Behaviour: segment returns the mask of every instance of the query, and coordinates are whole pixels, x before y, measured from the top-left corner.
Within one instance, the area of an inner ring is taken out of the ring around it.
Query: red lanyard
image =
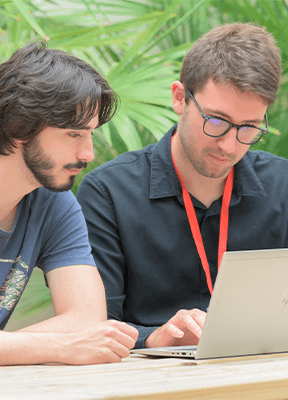
[[[206,277],[208,287],[211,295],[212,295],[213,289],[210,271],[208,262],[199,226],[194,207],[190,195],[176,166],[173,156],[171,147],[171,151],[173,164],[182,187],[183,197],[185,207],[191,230]],[[229,208],[230,201],[232,193],[234,177],[234,167],[232,167],[227,178],[224,189],[220,218],[219,240],[218,251],[218,271],[219,269],[223,254],[226,250],[227,246],[228,230]]]

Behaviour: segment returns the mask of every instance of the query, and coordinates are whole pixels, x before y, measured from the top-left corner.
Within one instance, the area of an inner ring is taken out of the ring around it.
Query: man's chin
[[[58,185],[47,183],[43,185],[46,189],[47,189],[54,192],[60,192],[69,191],[73,187],[76,176],[72,176],[68,179],[70,180],[64,184],[60,185],[56,186]]]
[[[216,179],[222,178],[228,175],[229,172],[231,168],[231,166],[228,167],[223,169],[215,169],[215,168],[207,170],[209,169],[200,169],[199,168],[198,173],[207,178]]]
[[[211,172],[208,177],[213,179],[217,179],[226,178],[227,174],[228,175],[231,168],[231,167],[228,169],[226,169],[220,172],[216,171],[215,172]]]

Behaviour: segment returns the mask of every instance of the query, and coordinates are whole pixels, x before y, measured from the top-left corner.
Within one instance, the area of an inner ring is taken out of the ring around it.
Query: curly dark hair
[[[212,78],[215,83],[225,83],[230,84],[243,92],[250,91],[260,96],[269,107],[276,100],[276,93],[279,85],[281,73],[281,61],[280,52],[271,34],[266,31],[265,27],[260,27],[247,23],[234,23],[220,26],[213,29],[209,32],[201,37],[190,49],[185,57],[180,77],[180,81],[186,87],[186,94],[185,98],[187,105],[190,100],[189,90],[194,94],[201,90],[209,78]]]
[[[85,62],[63,51],[47,48],[43,42],[35,42],[17,50],[8,61],[0,64],[0,155],[9,155],[16,146],[15,139],[20,140],[27,144],[42,131],[45,127],[50,126],[67,129],[81,129],[98,113],[100,126],[109,121],[116,113],[119,102],[119,96],[110,87],[104,78],[93,68]]]

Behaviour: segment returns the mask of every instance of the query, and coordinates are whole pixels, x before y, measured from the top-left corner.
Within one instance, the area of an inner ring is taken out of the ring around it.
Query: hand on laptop
[[[163,347],[181,345],[197,345],[201,335],[206,316],[206,313],[198,309],[194,309],[190,310],[180,310],[166,323],[152,333],[147,338],[145,342],[145,346],[150,348],[155,347]]]

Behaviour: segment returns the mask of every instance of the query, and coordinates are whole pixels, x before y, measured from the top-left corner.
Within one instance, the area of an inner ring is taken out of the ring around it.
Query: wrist
[[[161,328],[158,328],[152,332],[146,339],[144,343],[145,347],[145,348],[149,348],[158,347],[155,343],[155,336],[157,337],[158,330]]]
[[[26,332],[22,334],[26,336],[25,343],[25,347],[26,353],[29,358],[31,357],[31,363],[35,364],[39,363],[58,363],[65,364],[65,348],[64,344],[70,334],[57,333],[35,332]]]

